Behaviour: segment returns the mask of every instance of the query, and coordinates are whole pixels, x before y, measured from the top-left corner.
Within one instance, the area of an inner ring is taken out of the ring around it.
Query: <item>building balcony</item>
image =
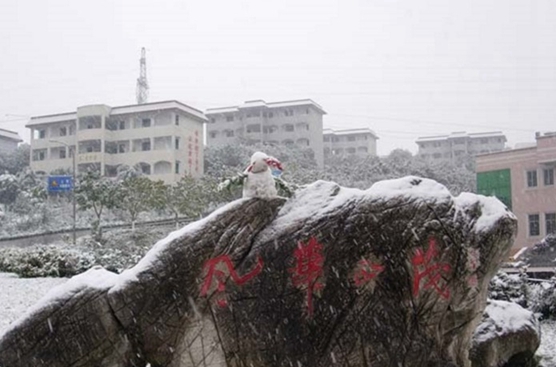
[[[85,130],[80,130],[77,135],[77,137],[78,141],[89,140],[103,140],[105,136],[105,130],[101,129],[83,129]],[[57,137],[56,140],[58,140]]]

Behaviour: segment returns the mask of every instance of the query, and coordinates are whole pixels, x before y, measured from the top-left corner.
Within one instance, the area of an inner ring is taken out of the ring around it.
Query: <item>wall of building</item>
[[[71,170],[72,164],[71,155],[64,143],[77,150],[76,163],[78,173],[93,166],[99,168],[106,176],[115,176],[118,167],[122,165],[133,166],[140,165],[152,179],[163,180],[168,183],[178,181],[183,175],[190,175],[194,177],[201,177],[204,171],[203,144],[203,122],[193,118],[177,109],[120,114],[110,114],[111,110],[105,106],[89,106],[78,109],[77,116],[79,123],[75,134],[76,120],[50,123],[37,126],[33,126],[31,168],[36,171],[48,173],[60,168]],[[144,126],[143,120],[150,120],[149,126]],[[44,152],[44,159],[38,159],[40,152]]]
[[[291,106],[293,107],[270,108],[250,108],[232,112],[213,114],[207,113],[209,120],[207,127],[207,146],[221,146],[240,142],[253,143],[259,142],[280,145],[295,145],[301,148],[311,148],[315,154],[316,163],[322,168],[323,162],[323,143],[322,139],[323,121],[322,114],[310,106]]]
[[[372,133],[356,133],[352,134],[344,133],[340,134],[328,133],[323,136],[324,146],[324,153],[325,157],[335,155],[333,156],[354,155],[363,157],[370,155],[375,156],[377,155],[376,138]]]
[[[537,137],[537,146],[532,148],[518,149],[491,154],[477,156],[476,167],[477,174],[506,169],[510,169],[511,191],[511,208],[518,220],[518,231],[514,247],[532,246],[547,235],[546,220],[546,214],[556,213],[556,187],[554,183],[556,168],[556,136]],[[539,235],[530,235],[529,215],[539,214]],[[537,185],[532,187],[528,185],[527,171],[537,172]],[[544,184],[544,169],[548,170],[552,169],[552,184]],[[496,196],[496,191],[491,193]]]
[[[12,139],[6,138],[2,136],[0,136],[0,153],[8,153],[12,152],[17,149],[18,143],[18,142]]]

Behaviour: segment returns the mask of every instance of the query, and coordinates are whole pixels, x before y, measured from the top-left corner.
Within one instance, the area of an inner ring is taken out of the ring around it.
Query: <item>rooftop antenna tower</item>
[[[136,90],[136,94],[137,104],[142,104],[147,103],[148,97],[149,88],[147,80],[146,56],[146,51],[144,46],[141,51],[140,66],[140,76],[137,80]]]

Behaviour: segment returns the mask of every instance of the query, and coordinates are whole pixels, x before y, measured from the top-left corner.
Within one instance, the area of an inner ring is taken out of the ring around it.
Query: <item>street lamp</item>
[[[76,177],[76,167],[75,146],[73,147],[66,143],[60,141],[54,140],[48,140],[51,142],[61,144],[67,147],[72,157],[72,198],[73,214],[72,212],[73,220],[73,245],[76,246],[76,197],[75,193]]]

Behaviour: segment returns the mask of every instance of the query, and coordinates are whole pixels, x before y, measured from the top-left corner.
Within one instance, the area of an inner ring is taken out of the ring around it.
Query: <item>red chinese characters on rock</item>
[[[323,273],[324,256],[322,255],[323,247],[313,236],[306,245],[300,241],[294,252],[295,262],[295,266],[289,269],[292,274],[292,282],[294,286],[307,292],[306,301],[308,314],[310,318],[313,314],[313,294],[320,291],[324,288],[324,284],[321,280]]]
[[[430,238],[428,250],[424,253],[422,249],[418,249],[412,259],[413,271],[413,296],[416,297],[422,289],[432,289],[444,299],[449,299],[450,295],[450,291],[446,283],[445,278],[451,270],[451,266],[447,263],[438,262],[439,255],[435,238]]]
[[[358,262],[353,278],[354,282],[357,287],[361,287],[369,283],[375,279],[385,268],[384,266],[370,261],[366,259],[363,259]]]
[[[226,281],[230,278],[235,284],[239,286],[243,285],[261,273],[264,265],[262,259],[258,257],[256,266],[249,272],[242,276],[239,276],[235,270],[232,261],[228,255],[222,255],[208,260],[204,265],[203,269],[206,274],[201,290],[200,295],[203,297],[207,297],[211,289],[215,287],[214,291],[216,302],[220,307],[224,307],[228,305],[228,301],[225,297]],[[212,286],[216,283],[216,287]]]

